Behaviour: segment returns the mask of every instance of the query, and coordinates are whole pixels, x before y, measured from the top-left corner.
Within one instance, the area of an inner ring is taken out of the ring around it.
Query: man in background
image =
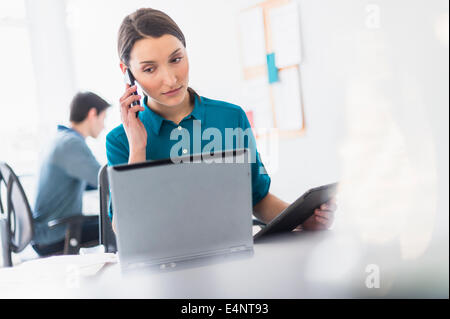
[[[103,129],[106,111],[110,104],[97,95],[91,92],[84,92],[76,94],[70,105],[70,127],[58,125],[56,136],[45,154],[40,168],[35,205],[33,211],[34,229],[33,248],[41,256],[45,256],[62,253],[64,245],[66,225],[59,225],[51,228],[47,225],[50,221],[82,214],[82,197],[85,190],[98,188],[98,173],[101,167],[85,142],[86,136],[97,138]],[[94,222],[84,222],[82,226],[81,243],[99,241],[99,228],[98,219]]]

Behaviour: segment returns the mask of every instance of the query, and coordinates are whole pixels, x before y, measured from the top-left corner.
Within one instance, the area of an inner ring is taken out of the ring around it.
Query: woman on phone
[[[220,145],[227,146],[226,131],[239,129],[248,133],[247,143],[241,146],[250,148],[256,156],[252,162],[252,198],[254,214],[259,220],[268,223],[290,205],[269,192],[270,178],[266,172],[257,151],[254,137],[251,131],[249,122],[242,108],[226,102],[200,97],[189,85],[189,63],[184,35],[174,21],[163,12],[149,8],[143,8],[125,17],[120,27],[118,37],[118,50],[120,61],[120,67],[123,73],[130,71],[145,93],[141,105],[132,105],[136,101],[140,101],[142,97],[136,94],[136,86],[126,85],[125,91],[120,100],[120,107],[122,124],[115,128],[107,135],[106,144],[108,165],[114,165],[166,158],[171,157],[179,142],[171,137],[182,132],[194,137],[196,129],[203,138],[207,129],[210,137],[222,138]],[[306,229],[317,230],[330,228],[336,207],[334,201],[323,205],[301,226]],[[211,140],[201,138],[201,141],[193,141],[189,147],[181,148],[179,155],[188,155],[202,152],[203,148]]]

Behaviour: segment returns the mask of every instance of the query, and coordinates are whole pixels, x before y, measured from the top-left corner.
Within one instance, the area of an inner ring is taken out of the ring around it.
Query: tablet
[[[338,183],[333,183],[310,189],[284,210],[275,218],[258,232],[254,236],[254,241],[271,234],[291,231],[308,219],[309,217],[313,215],[315,209],[321,207],[319,206],[327,202],[335,196]]]

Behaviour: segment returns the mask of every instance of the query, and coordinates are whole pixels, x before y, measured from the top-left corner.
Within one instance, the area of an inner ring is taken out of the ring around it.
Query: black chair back
[[[108,214],[109,210],[109,205],[110,193],[108,177],[107,172],[107,165],[104,165],[101,169],[98,176],[99,180],[99,187],[100,209],[100,221],[99,225],[100,229],[100,244],[104,245],[106,253],[113,253],[117,252],[116,236],[112,228],[112,224]]]
[[[9,179],[9,175],[4,178],[3,177],[1,169],[0,170],[0,218],[5,218],[6,220],[6,208],[4,208],[4,204],[6,204],[6,198],[7,180]]]
[[[6,199],[7,190],[10,174],[10,170],[6,168],[1,168],[4,167],[0,165],[0,214],[1,212],[3,218],[6,218],[6,209],[7,197]]]
[[[9,171],[5,171],[3,176],[1,168],[0,169],[0,268],[5,267],[12,267],[12,259],[10,245],[10,228],[6,212],[6,208],[4,205],[7,201],[7,182],[9,179]]]
[[[6,218],[9,224],[10,230],[10,245],[11,251],[16,253],[20,252],[29,244],[33,237],[33,223],[32,212],[27,198],[23,188],[18,178],[10,166],[4,162],[0,162],[0,174],[4,183],[6,183],[6,201],[5,205],[6,209]]]

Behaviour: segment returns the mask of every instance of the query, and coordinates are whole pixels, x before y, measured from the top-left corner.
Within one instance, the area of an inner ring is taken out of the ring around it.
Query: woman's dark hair
[[[119,29],[118,38],[118,51],[119,57],[129,68],[130,53],[134,44],[139,40],[148,37],[158,38],[164,35],[169,34],[174,36],[186,47],[184,35],[178,26],[168,15],[161,11],[149,8],[141,8],[125,17]],[[195,101],[195,97],[201,98],[192,88],[188,87],[188,91],[192,105]]]
[[[72,122],[79,123],[85,120],[89,112],[93,108],[95,108],[97,112],[97,116],[99,114],[111,105],[103,99],[94,93],[90,92],[78,92],[73,98],[70,107],[70,121]]]

